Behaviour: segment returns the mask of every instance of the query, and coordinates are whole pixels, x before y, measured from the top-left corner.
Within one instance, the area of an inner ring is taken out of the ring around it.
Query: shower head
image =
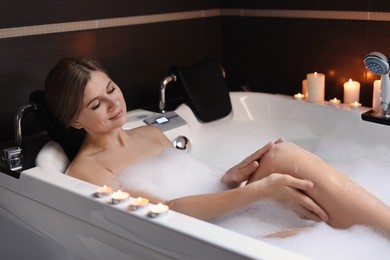
[[[366,68],[375,74],[381,75],[381,89],[380,94],[381,110],[382,108],[381,114],[385,116],[390,118],[390,80],[388,72],[389,72],[389,62],[386,56],[379,52],[371,52],[365,56],[364,61]]]
[[[382,75],[384,75],[388,73],[390,68],[388,58],[383,54],[379,52],[371,52],[365,56],[364,61],[366,68],[375,74]]]

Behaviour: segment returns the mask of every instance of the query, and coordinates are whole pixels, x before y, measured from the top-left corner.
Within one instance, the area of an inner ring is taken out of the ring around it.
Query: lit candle
[[[126,192],[121,192],[123,191],[119,190],[117,192],[116,191],[112,197],[112,204],[118,204],[122,202],[127,200],[129,198],[130,194]]]
[[[113,188],[110,186],[105,185],[103,186],[98,188],[95,193],[95,196],[101,198],[109,195],[113,192]]]
[[[149,216],[153,218],[165,215],[168,212],[169,208],[168,206],[161,203],[158,203],[158,204],[151,207],[149,214]]]
[[[320,73],[314,72],[316,73],[313,73],[307,74],[307,101],[309,102],[316,103],[320,103],[324,101],[325,85],[325,75]]]
[[[358,102],[359,100],[360,87],[360,83],[351,79],[349,79],[349,81],[344,83],[343,85],[344,87],[344,102],[345,104],[349,104],[356,101]]]
[[[361,107],[362,105],[362,104],[356,101],[352,103],[350,103],[351,108],[353,109],[357,109]]]
[[[335,98],[334,98],[330,100],[329,99],[330,104],[334,106],[338,106],[341,102],[339,99]]]
[[[145,198],[139,197],[137,198],[132,200],[131,205],[131,209],[135,211],[136,210],[140,209],[148,205],[149,204],[149,200]]]
[[[294,97],[295,100],[301,101],[305,99],[305,95],[304,94],[298,93],[299,94],[295,94]]]
[[[373,86],[373,94],[372,105],[372,109],[376,112],[380,111],[381,107],[380,102],[380,98],[381,84],[381,80],[375,80]]]
[[[306,98],[307,96],[307,79],[303,79],[305,80],[302,80],[302,90],[303,96],[304,94]]]

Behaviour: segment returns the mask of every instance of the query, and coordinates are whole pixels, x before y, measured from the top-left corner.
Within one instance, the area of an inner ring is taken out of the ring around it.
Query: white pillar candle
[[[381,84],[381,80],[375,80],[373,86],[373,94],[372,105],[372,109],[376,112],[380,111],[381,108],[380,103],[380,96]]]
[[[303,79],[305,80],[302,80],[302,94],[306,96],[304,97],[307,97],[307,79]]]
[[[316,103],[320,103],[324,101],[325,85],[325,75],[320,73],[314,72],[316,73],[313,73],[307,74],[307,101],[309,102]]]
[[[345,104],[349,104],[355,102],[359,102],[360,84],[360,83],[351,79],[349,79],[349,81],[344,83],[344,102]]]

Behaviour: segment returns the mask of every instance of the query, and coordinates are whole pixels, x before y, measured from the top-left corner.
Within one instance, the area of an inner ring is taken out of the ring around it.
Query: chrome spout
[[[10,170],[15,171],[21,170],[23,167],[23,157],[22,148],[23,144],[21,124],[22,124],[22,120],[25,114],[31,111],[37,110],[35,104],[28,104],[20,107],[17,113],[14,118],[15,137],[15,141],[16,147],[11,147],[3,149],[3,154],[2,159],[7,165]]]
[[[28,112],[36,110],[36,108],[35,104],[28,104],[19,108],[19,109],[14,119],[15,137],[15,142],[18,147],[22,147],[22,134],[21,123],[24,116]]]
[[[176,81],[177,78],[176,75],[172,74],[166,77],[161,81],[160,88],[160,97],[159,108],[161,113],[165,113],[166,103],[165,94],[165,90],[169,83],[173,82],[171,81]]]

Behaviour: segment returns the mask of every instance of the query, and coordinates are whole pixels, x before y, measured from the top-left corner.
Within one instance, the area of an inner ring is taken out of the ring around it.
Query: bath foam
[[[225,190],[226,188],[220,181],[222,172],[203,163],[193,158],[185,151],[177,150],[172,148],[164,150],[161,156],[153,158],[134,164],[128,166],[116,177],[122,186],[130,191],[142,191],[155,196],[164,201],[186,196],[213,192]]]
[[[388,186],[390,179],[388,172],[390,166],[389,149],[385,144],[364,140],[354,139],[347,130],[337,129],[320,138],[315,136],[308,127],[297,124],[292,128],[282,122],[263,125],[256,121],[245,124],[248,128],[242,128],[243,122],[226,123],[225,127],[229,127],[229,131],[221,133],[220,126],[207,128],[207,135],[202,136],[203,128],[196,133],[203,137],[191,147],[191,153],[196,160],[185,152],[179,151],[166,151],[160,159],[151,159],[148,163],[128,167],[132,170],[131,177],[127,179],[127,169],[121,175],[121,180],[133,186],[139,187],[140,179],[144,182],[142,189],[149,190],[153,194],[160,192],[161,196],[167,194],[166,199],[184,196],[190,191],[194,194],[200,193],[215,192],[214,187],[209,183],[219,186],[219,178],[223,172],[269,141],[283,135],[287,142],[294,142],[313,152],[338,169],[390,206],[390,192]],[[334,229],[323,223],[301,220],[291,211],[272,201],[262,201],[212,220],[210,222],[229,229],[317,259],[349,259],[386,258],[390,253],[390,241],[372,229],[364,226],[354,226],[345,230]],[[312,226],[311,230],[286,239],[267,239],[262,236],[287,229]],[[203,178],[203,183],[198,186],[193,184],[198,182],[197,177]],[[154,172],[151,176],[145,178],[146,172]],[[298,129],[302,130],[304,134],[293,133]],[[189,190],[180,190],[178,183],[182,183],[182,187]],[[162,185],[156,184],[160,179],[164,181]],[[178,181],[177,175],[181,175],[181,181]],[[214,172],[215,168],[223,170]]]
[[[266,120],[250,122],[239,122],[226,124],[227,133],[221,134],[215,126],[215,132],[207,128],[209,138],[206,142],[222,143],[223,149],[214,148],[211,154],[207,148],[207,143],[200,143],[195,154],[201,160],[206,152],[207,161],[218,167],[228,166],[238,162],[246,156],[269,141],[281,136],[285,137],[286,142],[293,142],[317,155],[352,179],[388,205],[390,205],[390,175],[388,171],[390,167],[390,150],[388,144],[367,138],[363,140],[358,136],[354,136],[350,129],[336,126],[321,136],[316,135],[310,127],[286,120],[275,120],[273,123]],[[325,224],[301,220],[295,214],[275,203],[267,201],[255,203],[251,207],[241,209],[211,221],[213,223],[235,231],[317,259],[383,259],[390,255],[390,241],[372,229],[361,225],[344,230],[335,229]],[[287,229],[307,226],[312,226],[311,230],[287,239],[266,239],[261,236]],[[220,151],[224,151],[222,155]]]
[[[282,239],[278,238],[263,238],[262,240],[280,247],[296,252],[314,259],[386,259],[390,254],[390,248],[388,239],[380,235],[370,228],[363,226],[353,226],[345,230],[339,229],[334,229],[324,223],[318,223],[314,228],[307,232],[303,232],[299,233],[295,236]]]

